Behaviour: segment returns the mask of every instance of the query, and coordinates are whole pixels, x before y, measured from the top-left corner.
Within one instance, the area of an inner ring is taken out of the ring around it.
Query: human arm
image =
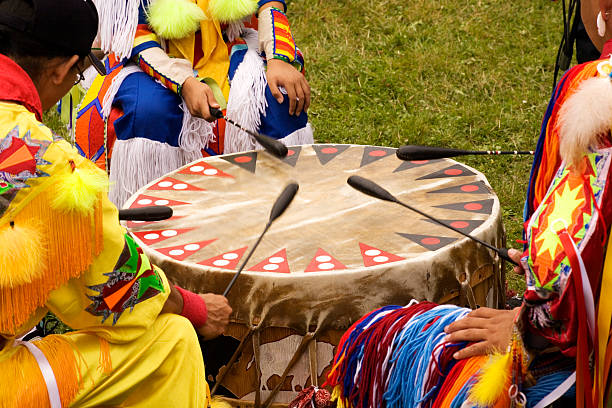
[[[229,317],[232,312],[232,310],[227,299],[223,296],[211,293],[203,294],[195,294],[175,286],[171,286],[171,291],[162,309],[161,313],[170,313],[179,314],[189,319],[194,325],[196,331],[206,339],[212,339],[224,333],[229,323]],[[203,325],[200,321],[204,321]]]
[[[189,111],[194,116],[213,122],[216,118],[210,114],[210,107],[220,108],[214,96],[213,92],[210,86],[195,78],[192,63],[186,59],[178,58],[172,58],[162,49],[160,41],[155,33],[147,29],[138,28],[132,59],[137,62],[141,69],[164,86],[182,97]]]
[[[474,356],[487,354],[496,351],[505,351],[511,339],[513,325],[517,314],[520,308],[516,308],[512,310],[499,310],[488,308],[480,308],[471,312],[465,317],[451,324],[444,329],[447,336],[446,340],[453,343],[464,342],[471,342],[472,344],[458,351],[454,355],[454,359],[462,359]],[[520,265],[520,260],[521,254],[518,250],[509,249],[509,257]],[[515,273],[524,274],[524,270],[519,265],[514,268]]]
[[[302,111],[306,112],[309,108],[311,97],[310,87],[303,73],[297,70],[293,65],[297,56],[297,49],[289,27],[289,23],[282,11],[286,8],[284,2],[275,1],[265,2],[260,2],[259,15],[259,38],[260,48],[265,54],[267,61],[267,77],[268,85],[272,94],[279,104],[284,102],[284,97],[279,87],[284,88],[289,99],[289,114],[299,116]]]

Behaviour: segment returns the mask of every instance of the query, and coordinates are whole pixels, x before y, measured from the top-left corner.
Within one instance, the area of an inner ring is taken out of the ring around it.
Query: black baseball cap
[[[32,21],[27,21],[20,17],[6,13],[0,16],[0,25],[29,35],[32,40],[68,56],[75,55],[88,58],[101,75],[107,75],[104,65],[90,50],[97,33],[99,20],[96,8],[92,0],[30,0],[34,9],[34,17]]]

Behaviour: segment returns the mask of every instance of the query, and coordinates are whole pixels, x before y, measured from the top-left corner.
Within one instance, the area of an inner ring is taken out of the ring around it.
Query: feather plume
[[[597,147],[602,138],[606,136],[612,125],[612,82],[608,77],[588,78],[578,88],[565,102],[561,108],[559,114],[560,154],[563,160],[572,165],[577,166],[585,154]]]
[[[46,247],[41,233],[39,228],[30,222],[29,225],[20,222],[13,225],[7,224],[0,228],[0,260],[0,288],[12,288],[30,283],[41,277],[44,271],[44,260],[46,256]]]
[[[221,397],[216,396],[215,395],[210,402],[210,407],[213,408],[232,408],[231,404],[230,404],[222,399]]]
[[[469,400],[481,407],[488,407],[494,405],[500,398],[507,397],[506,392],[510,385],[511,377],[511,364],[512,362],[511,353],[501,354],[497,353],[490,356],[489,359],[480,372],[476,382],[470,391]]]
[[[99,200],[100,194],[108,191],[108,178],[104,172],[92,166],[84,166],[80,168],[75,167],[74,162],[70,161],[66,171],[60,173],[60,178],[55,187],[55,196],[51,203],[53,209],[71,212],[75,211],[84,214],[92,214],[96,203]]]
[[[258,7],[258,0],[211,0],[209,3],[209,11],[214,19],[221,22],[232,22],[240,20],[255,13]]]
[[[200,28],[200,22],[207,18],[203,10],[196,4],[189,0],[157,0],[148,7],[148,20],[149,24],[154,30],[156,34],[165,39],[181,39],[193,34]]]

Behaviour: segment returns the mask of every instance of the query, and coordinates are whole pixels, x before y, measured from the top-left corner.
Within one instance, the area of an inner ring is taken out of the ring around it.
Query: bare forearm
[[[178,290],[173,286],[175,285],[170,285],[171,291],[160,313],[166,313],[181,314],[183,307],[183,298]]]

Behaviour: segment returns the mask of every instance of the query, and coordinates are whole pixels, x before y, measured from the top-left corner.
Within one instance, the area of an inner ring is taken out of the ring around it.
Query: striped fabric
[[[157,80],[163,85],[175,93],[180,95],[181,85],[167,77],[157,71],[141,54],[138,59],[140,68],[147,74]]]
[[[296,47],[295,42],[291,33],[288,19],[281,10],[274,8],[269,8],[272,14],[274,43],[274,58],[282,59],[290,63],[292,63],[296,58]]]

